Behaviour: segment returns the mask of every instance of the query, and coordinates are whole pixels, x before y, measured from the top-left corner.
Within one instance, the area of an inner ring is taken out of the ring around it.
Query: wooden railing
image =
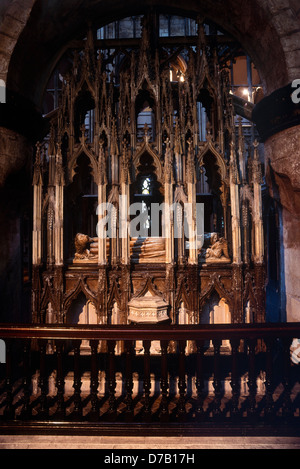
[[[168,325],[150,326],[80,326],[0,325],[0,338],[6,342],[6,365],[0,365],[0,423],[29,422],[49,423],[84,422],[100,426],[118,422],[133,425],[170,425],[198,429],[212,422],[226,425],[287,423],[299,426],[300,366],[291,362],[290,347],[294,338],[300,337],[300,323],[284,324],[173,326]],[[82,350],[82,341],[89,345],[88,352]],[[156,345],[156,352],[152,353],[152,345]]]

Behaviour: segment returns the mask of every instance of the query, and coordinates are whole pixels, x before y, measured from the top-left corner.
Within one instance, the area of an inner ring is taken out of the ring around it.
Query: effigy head
[[[88,257],[89,255],[88,246],[91,241],[90,237],[89,236],[84,234],[78,233],[75,238],[75,246],[76,252],[75,257],[83,256],[84,257]]]

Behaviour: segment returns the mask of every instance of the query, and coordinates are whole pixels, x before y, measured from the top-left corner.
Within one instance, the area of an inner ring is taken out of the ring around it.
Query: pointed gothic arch
[[[217,163],[218,169],[220,176],[222,182],[229,183],[228,179],[229,175],[228,172],[228,168],[225,159],[220,152],[213,143],[211,138],[208,138],[207,142],[203,145],[201,146],[199,150],[198,159],[199,165],[203,165],[205,156],[212,154],[215,158]]]
[[[227,303],[228,304],[231,311],[233,311],[233,297],[232,293],[227,291],[224,286],[221,282],[217,275],[214,275],[208,286],[202,295],[200,296],[199,300],[200,312],[205,304],[214,293],[218,294],[220,298],[224,298]]]
[[[163,182],[163,167],[160,159],[156,152],[152,149],[148,142],[149,141],[145,141],[142,146],[135,154],[133,157],[133,166],[136,178],[138,175],[138,170],[140,163],[141,159],[143,156],[148,154],[153,160],[155,169],[155,173],[159,182]]]
[[[98,173],[98,164],[96,156],[91,149],[90,149],[86,146],[85,142],[82,142],[77,148],[69,160],[68,165],[68,177],[69,183],[73,182],[73,181],[78,160],[82,155],[84,155],[89,159],[93,177],[95,182],[97,183]]]
[[[181,303],[184,302],[185,305],[187,305],[188,310],[191,311],[191,303],[189,295],[186,289],[185,282],[183,279],[176,294],[175,306],[175,310],[176,312],[179,308]]]
[[[85,298],[92,303],[97,310],[97,298],[89,288],[86,283],[84,278],[80,277],[77,282],[77,283],[73,289],[64,296],[63,305],[64,317],[66,320],[66,316],[71,305],[73,301],[77,299],[77,298],[82,292]]]

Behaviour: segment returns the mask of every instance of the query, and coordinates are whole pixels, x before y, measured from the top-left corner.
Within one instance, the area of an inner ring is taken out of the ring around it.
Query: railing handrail
[[[163,324],[153,325],[72,325],[58,324],[54,325],[28,324],[0,324],[0,339],[15,339],[76,340],[162,340],[170,341],[191,340],[202,340],[251,339],[284,338],[300,338],[300,322],[296,323],[271,323],[249,324],[225,324],[203,325],[167,325]]]

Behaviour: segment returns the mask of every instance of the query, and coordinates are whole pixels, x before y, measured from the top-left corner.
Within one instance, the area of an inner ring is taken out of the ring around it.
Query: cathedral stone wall
[[[26,211],[30,211],[31,195],[31,180],[30,175],[32,148],[26,138],[16,133],[4,128],[0,128],[0,243],[1,247],[0,266],[0,293],[1,297],[0,322],[23,322],[27,320],[29,303],[24,302],[23,267],[23,256],[22,249],[23,229],[22,220]]]

